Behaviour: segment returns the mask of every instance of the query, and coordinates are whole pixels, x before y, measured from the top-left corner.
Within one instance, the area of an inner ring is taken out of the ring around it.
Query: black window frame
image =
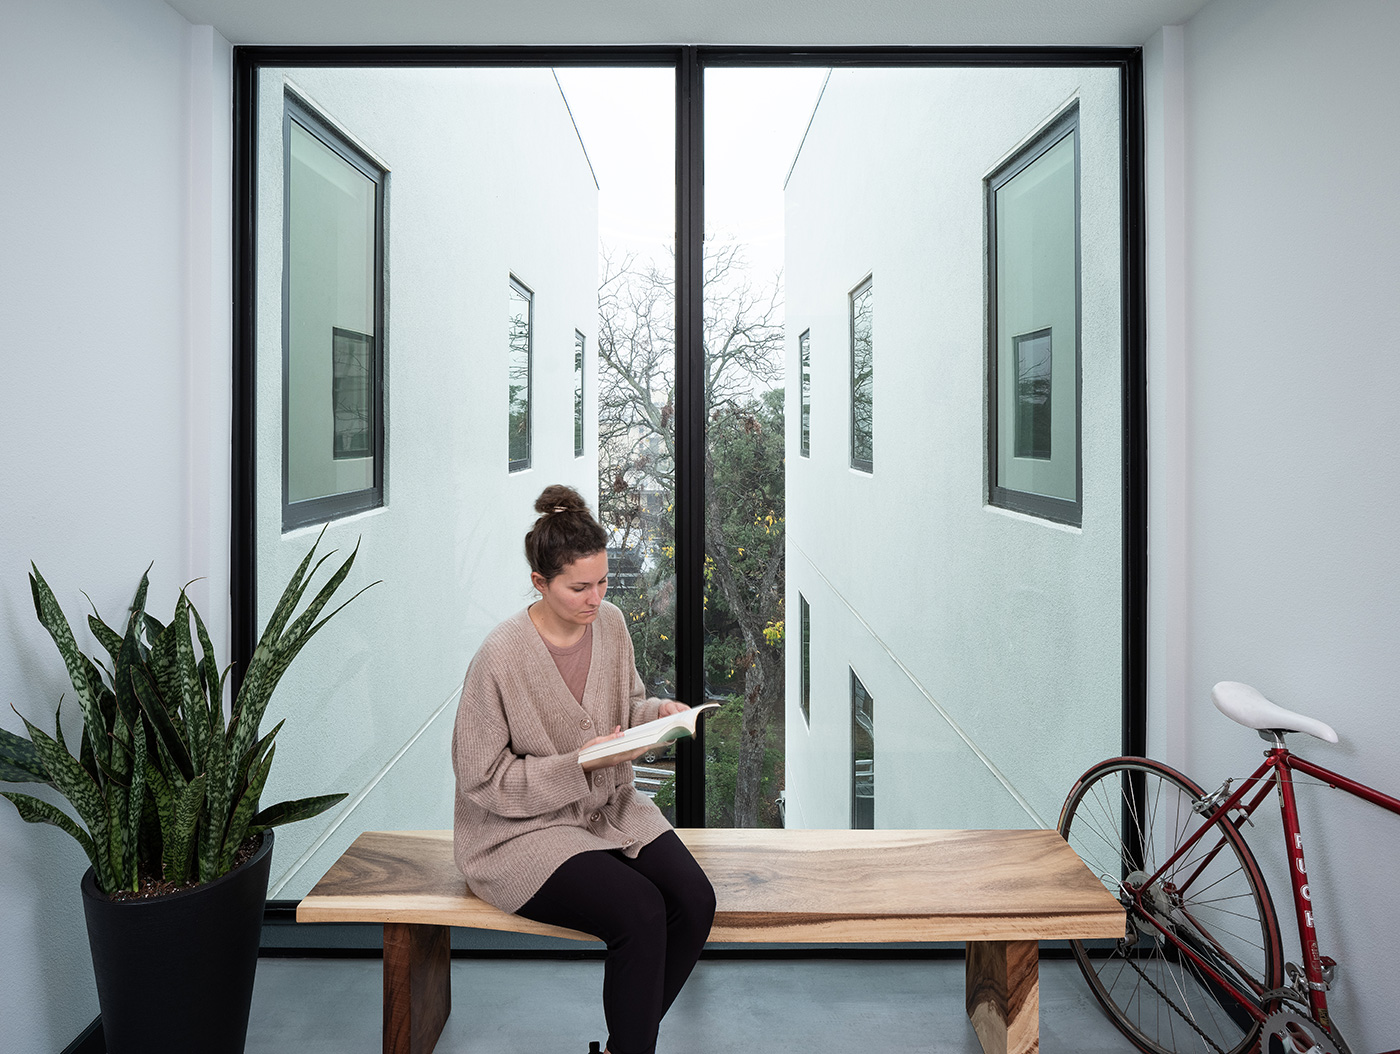
[[[917,45],[837,47],[739,46],[320,46],[240,45],[233,48],[233,279],[232,489],[230,505],[231,647],[234,691],[257,642],[256,535],[257,139],[260,71],[269,67],[538,67],[615,66],[672,68],[676,75],[676,518],[676,685],[679,698],[704,697],[703,649],[704,543],[703,270],[704,70],[727,67],[1097,67],[1117,70],[1121,121],[1122,336],[1123,648],[1123,754],[1146,752],[1147,446],[1146,371],[1145,132],[1142,47],[930,47]],[[699,735],[678,745],[677,826],[704,826],[704,786],[702,725]]]
[[[800,708],[806,725],[810,729],[811,685],[811,618],[810,603],[799,590],[800,668]]]
[[[511,474],[530,469],[532,465],[533,439],[533,356],[535,324],[535,292],[521,280],[513,272],[509,276],[509,289],[526,301],[526,350],[525,417],[524,458],[511,457],[510,431],[514,427],[511,417],[512,411],[508,396],[507,413],[507,473]],[[512,365],[510,358],[513,353],[513,348],[507,356],[508,388],[509,393],[509,372]]]
[[[985,273],[987,402],[986,409],[987,504],[1076,527],[1082,526],[1083,515],[1082,352],[1082,256],[1079,106],[1075,99],[984,180],[984,202],[987,268]],[[1076,324],[1073,349],[1075,422],[1076,498],[1072,500],[1030,492],[1003,485],[999,478],[999,403],[1001,385],[998,330],[996,192],[1068,136],[1073,136],[1074,188],[1075,277],[1074,288]]]
[[[387,269],[389,172],[356,143],[353,137],[286,85],[283,92],[283,155],[282,304],[281,337],[282,346],[281,495],[283,533],[305,526],[325,523],[385,505],[386,451],[385,375],[387,354],[388,278]],[[298,501],[290,501],[290,447],[289,428],[290,406],[290,268],[286,265],[290,252],[291,183],[290,176],[291,127],[295,123],[372,181],[375,187],[374,316],[370,377],[373,470],[371,487]]]
[[[873,697],[853,667],[849,667],[849,691],[851,722],[851,810],[850,829],[874,829],[875,793]],[[862,775],[859,766],[861,759],[857,757],[857,737],[862,726],[870,738],[870,768],[867,781],[871,794],[864,796],[858,793]],[[869,799],[868,816],[861,803],[863,797]]]
[[[873,273],[868,275],[848,293],[849,345],[849,400],[850,404],[849,427],[850,431],[849,464],[852,469],[873,475],[874,420],[873,363],[873,317],[871,321],[870,351],[870,374],[868,382],[869,419],[868,426],[869,458],[858,456],[857,422],[856,303],[861,296],[869,296],[873,308]]]

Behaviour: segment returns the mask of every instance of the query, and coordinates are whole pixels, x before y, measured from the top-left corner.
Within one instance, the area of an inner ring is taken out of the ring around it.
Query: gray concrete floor
[[[863,1052],[939,1054],[979,1054],[980,1048],[963,1009],[963,963],[959,960],[702,960],[663,1024],[657,1054],[734,1054],[753,1051],[798,1051],[808,1054]],[[602,963],[594,961],[453,960],[453,1010],[436,1050],[445,1054],[586,1054],[589,1040],[605,1040],[600,1000]],[[259,964],[246,1054],[374,1054],[381,1049],[382,973],[378,959],[262,959]],[[1112,1026],[1092,998],[1073,961],[1049,960],[1040,963],[1041,1051],[1045,1054],[1133,1054],[1134,1049]]]

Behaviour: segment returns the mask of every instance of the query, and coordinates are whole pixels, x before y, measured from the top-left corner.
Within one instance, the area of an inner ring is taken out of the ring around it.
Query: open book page
[[[682,738],[694,735],[699,715],[720,705],[719,703],[707,703],[678,713],[635,726],[625,731],[620,737],[596,744],[580,752],[580,763],[633,752],[644,747],[657,746]]]

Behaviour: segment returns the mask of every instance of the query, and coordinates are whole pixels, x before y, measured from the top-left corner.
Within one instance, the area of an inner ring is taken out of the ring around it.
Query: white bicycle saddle
[[[1322,740],[1332,743],[1338,743],[1337,733],[1328,725],[1323,722],[1285,709],[1272,702],[1251,686],[1240,682],[1222,681],[1214,686],[1211,693],[1213,703],[1223,714],[1242,725],[1258,730],[1272,730],[1304,732]]]

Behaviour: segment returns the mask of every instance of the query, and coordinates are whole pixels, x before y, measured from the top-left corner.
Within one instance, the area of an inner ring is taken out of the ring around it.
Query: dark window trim
[[[810,393],[811,375],[810,348],[810,327],[801,333],[798,337],[800,378],[799,385],[800,418],[799,429],[800,437],[799,452],[800,456],[810,458],[810,427],[811,405]]]
[[[871,341],[870,440],[870,458],[857,458],[856,453],[856,387],[855,338],[856,298],[869,291],[873,298],[873,273],[869,274],[848,293],[849,382],[848,393],[850,406],[849,421],[849,464],[852,469],[873,474],[874,419],[873,364],[873,320]]]
[[[385,424],[386,299],[387,195],[388,173],[358,147],[351,137],[289,88],[283,92],[283,153],[282,314],[281,325],[282,361],[281,484],[283,533],[384,506]],[[290,333],[287,306],[290,301],[290,269],[284,265],[290,250],[290,140],[293,121],[371,180],[375,186],[374,313],[375,336],[371,343],[372,437],[373,476],[370,488],[293,502],[289,500]]]
[[[986,431],[988,504],[1076,527],[1082,526],[1083,510],[1082,374],[1082,276],[1079,109],[1077,98],[984,181],[985,221],[986,239],[987,379]],[[996,191],[1068,136],[1073,136],[1074,154],[1075,301],[1076,327],[1074,346],[1076,497],[1074,501],[1005,487],[999,481],[999,405],[1000,389],[997,316],[997,262]]]
[[[811,681],[811,626],[810,603],[799,590],[800,640],[800,653],[799,657],[800,671],[800,706],[805,723],[810,729]]]
[[[586,336],[579,330],[575,329],[575,347],[576,365],[575,390],[576,404],[575,408],[574,455],[576,459],[584,456],[586,448],[586,382]]]
[[[577,46],[366,47],[238,46],[233,49],[233,331],[231,539],[231,643],[234,691],[257,641],[255,422],[257,265],[256,254],[258,73],[263,67],[404,66],[560,67],[579,66],[670,67],[676,69],[677,269],[677,689],[681,698],[703,698],[703,377],[700,295],[703,270],[703,70],[707,67],[874,67],[919,66],[1110,68],[1119,70],[1122,141],[1123,319],[1123,752],[1141,755],[1146,746],[1147,478],[1145,195],[1145,136],[1141,47],[817,47]],[[684,827],[704,824],[703,770],[691,761],[704,749],[702,734],[679,745],[677,821]]]
[[[873,696],[866,687],[852,666],[848,666],[849,674],[849,702],[851,722],[851,804],[850,823],[851,829],[860,829],[858,799],[856,793],[858,774],[855,767],[856,763],[855,738],[857,724],[864,726],[871,737],[872,788],[871,809],[873,826],[874,799],[873,795],[874,775],[873,769],[874,753]],[[861,720],[863,709],[857,705],[857,688],[869,703],[869,715],[866,721]]]
[[[529,469],[532,463],[533,419],[533,357],[534,317],[534,291],[511,273],[509,277],[510,288],[522,296],[527,304],[526,384],[525,389],[526,434],[524,458],[511,458],[509,451],[509,434],[507,438],[507,460],[508,474]],[[507,417],[509,433],[509,401],[508,403]]]

